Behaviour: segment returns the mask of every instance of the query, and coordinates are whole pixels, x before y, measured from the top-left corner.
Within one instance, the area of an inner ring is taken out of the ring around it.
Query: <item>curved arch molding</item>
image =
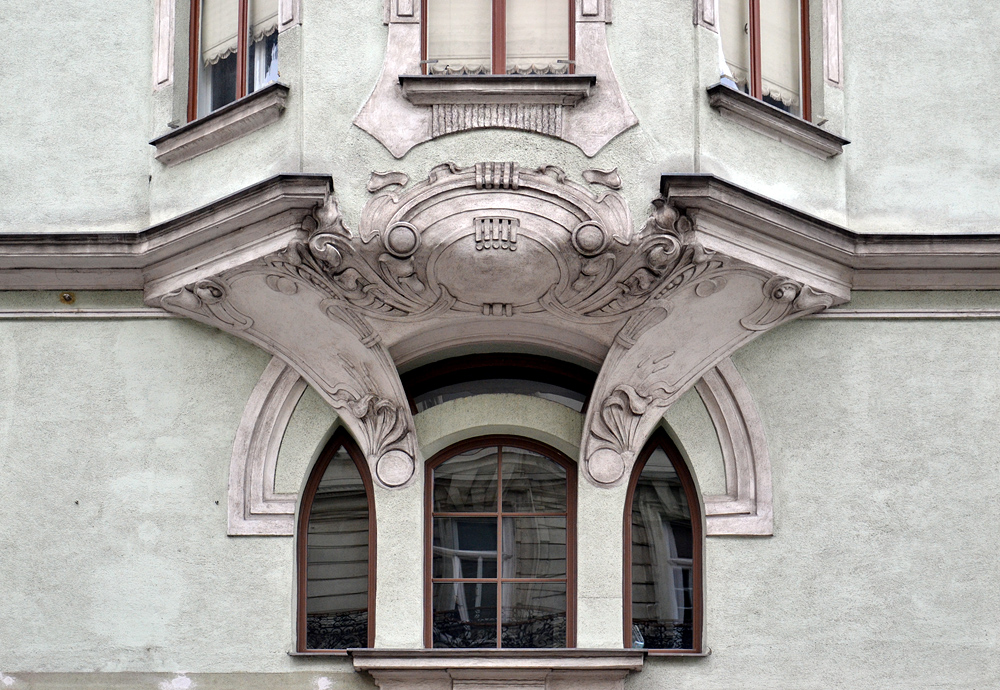
[[[229,517],[228,532],[229,536],[252,535],[291,536],[294,532],[294,517],[297,495],[293,493],[274,493],[276,464],[281,441],[293,410],[305,389],[306,383],[295,370],[277,357],[273,357],[248,400],[234,443],[229,479]],[[727,359],[706,374],[695,386],[705,403],[718,435],[723,454],[727,494],[704,496],[708,535],[772,535],[771,474],[763,428],[748,388],[731,361]]]
[[[397,370],[406,360],[460,347],[512,346],[541,348],[600,364],[580,444],[582,474],[596,486],[621,486],[638,452],[671,403],[744,344],[775,327],[849,299],[850,269],[803,245],[801,233],[779,232],[784,224],[804,222],[800,213],[770,205],[763,216],[734,209],[730,194],[709,205],[665,186],[644,223],[635,228],[615,170],[583,170],[579,182],[555,166],[526,169],[513,162],[486,162],[464,167],[449,162],[430,169],[427,179],[413,183],[401,172],[372,173],[357,232],[345,226],[328,177],[284,176],[234,195],[148,233],[149,253],[164,252],[143,269],[147,304],[217,327],[279,356],[331,405],[366,455],[375,481],[385,488],[407,487],[415,476],[417,445],[414,424]]]

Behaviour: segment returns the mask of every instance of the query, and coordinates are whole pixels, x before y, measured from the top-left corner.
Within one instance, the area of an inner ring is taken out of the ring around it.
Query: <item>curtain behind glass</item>
[[[492,0],[427,0],[427,44],[428,74],[488,74],[491,67]]]
[[[801,64],[800,0],[760,0],[761,26],[761,56],[762,98],[796,114],[800,114]],[[750,68],[749,0],[719,0],[719,26],[725,60],[737,84],[742,90],[749,92]]]
[[[506,73],[539,74],[564,73],[568,71],[569,48],[569,13],[567,0],[506,0]]]
[[[309,515],[307,542],[307,574],[306,599],[307,649],[340,649],[368,647],[368,590],[369,518],[367,493],[358,469],[346,451],[341,447],[331,460],[318,486]]]
[[[760,0],[761,14],[761,53],[763,92],[762,97],[771,99],[775,105],[779,105],[797,114],[800,110],[800,93],[801,73],[799,0]]]

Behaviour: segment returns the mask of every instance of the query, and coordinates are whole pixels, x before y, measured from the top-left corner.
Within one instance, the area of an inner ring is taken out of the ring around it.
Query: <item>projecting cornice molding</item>
[[[523,169],[510,162],[436,166],[425,180],[413,183],[402,173],[373,173],[357,233],[344,226],[328,176],[282,175],[134,236],[66,235],[0,237],[0,279],[5,287],[44,289],[144,288],[147,304],[218,327],[281,357],[334,407],[369,459],[376,481],[389,488],[410,483],[418,461],[413,421],[397,371],[401,364],[460,346],[528,346],[588,360],[601,366],[581,441],[583,475],[598,485],[619,485],[665,408],[747,341],[786,322],[847,301],[852,287],[979,287],[1000,285],[1000,238],[989,237],[859,236],[712,177],[696,175],[667,175],[647,221],[634,228],[616,171],[584,170],[578,183],[557,167]],[[251,515],[270,500],[247,493]],[[757,515],[758,508],[747,502],[741,515]],[[753,498],[737,491],[733,500]]]
[[[793,277],[811,273],[818,278],[825,273],[833,279],[829,289],[882,290],[913,290],[1000,289],[1000,234],[859,234],[819,219],[709,174],[666,174],[661,177],[661,193],[667,201],[691,217],[698,227],[700,240],[706,247],[736,256],[782,247],[781,251],[772,252],[778,262],[772,266],[775,270],[786,270]]]

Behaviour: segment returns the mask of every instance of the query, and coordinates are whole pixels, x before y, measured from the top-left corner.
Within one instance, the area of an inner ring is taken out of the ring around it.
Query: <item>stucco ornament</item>
[[[385,487],[404,486],[413,479],[417,454],[413,420],[396,368],[413,360],[460,347],[533,347],[601,365],[581,440],[583,475],[599,486],[624,481],[636,455],[668,406],[723,359],[754,337],[789,320],[846,299],[774,270],[774,257],[744,252],[738,257],[705,246],[697,215],[687,216],[662,197],[653,200],[650,218],[635,232],[616,169],[581,171],[582,184],[552,165],[527,170],[512,162],[486,162],[464,167],[449,162],[431,169],[426,179],[413,183],[402,173],[374,172],[367,187],[372,195],[354,232],[345,225],[332,189],[323,202],[295,221],[283,214],[267,220],[276,230],[235,253],[224,251],[214,262],[201,260],[147,291],[147,301],[211,324],[256,343],[285,360],[335,408],[365,452],[377,480]]]

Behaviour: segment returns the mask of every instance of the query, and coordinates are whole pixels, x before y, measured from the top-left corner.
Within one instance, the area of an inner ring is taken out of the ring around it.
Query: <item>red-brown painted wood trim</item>
[[[375,609],[377,576],[376,555],[377,523],[375,509],[372,477],[367,463],[358,446],[344,428],[339,428],[323,450],[313,469],[305,488],[299,511],[296,548],[298,588],[297,595],[296,652],[331,651],[347,651],[343,650],[312,650],[307,648],[306,621],[308,523],[316,491],[330,462],[341,446],[346,450],[357,468],[365,488],[368,504],[368,526],[369,534],[368,557],[368,617],[367,644],[370,649],[375,645]]]
[[[760,0],[749,0],[750,64],[750,95],[755,98],[762,99],[761,33],[760,6]]]
[[[576,54],[575,45],[576,31],[575,33],[576,17],[576,0],[568,0],[569,22],[569,41],[568,45],[569,49],[568,60],[569,60],[568,69],[569,74],[575,74],[575,60]]]
[[[501,448],[498,463],[502,461],[502,446],[509,446],[536,452],[557,463],[565,469],[567,486],[566,543],[567,570],[566,577],[567,633],[566,648],[576,648],[576,599],[577,583],[576,550],[577,467],[574,461],[553,447],[528,438],[508,435],[489,435],[465,440],[443,449],[426,462],[424,485],[425,516],[424,529],[424,642],[427,649],[433,648],[433,590],[432,586],[433,502],[433,470],[447,460],[463,452],[477,448],[496,446]],[[498,649],[501,641],[501,604],[502,590],[498,557],[498,578],[491,580],[498,583],[497,607]],[[502,494],[502,476],[498,471],[498,511]],[[497,545],[501,548],[501,522],[499,519]],[[564,578],[545,578],[538,581],[561,582]],[[496,517],[499,513],[484,513],[482,517]],[[530,581],[535,578],[519,579],[516,581]],[[462,581],[469,581],[464,578],[456,578]]]
[[[496,74],[506,74],[506,0],[492,0],[492,62],[491,73]]]
[[[631,520],[634,492],[645,464],[656,448],[662,448],[671,461],[684,489],[691,516],[692,530],[692,596],[693,600],[692,621],[693,650],[666,650],[646,649],[649,653],[666,655],[679,653],[702,652],[703,640],[703,523],[700,504],[693,478],[682,456],[663,428],[657,428],[635,462],[628,484],[623,519],[623,639],[625,649],[631,648],[632,616],[632,549]]]
[[[801,85],[802,94],[801,99],[802,107],[801,116],[803,120],[812,121],[811,88],[811,68],[809,11],[808,0],[801,0],[800,5],[801,58],[801,68],[802,72]]]
[[[235,95],[237,100],[246,96],[248,92],[248,63],[249,41],[249,0],[239,0],[237,47],[237,82]]]
[[[428,23],[427,18],[428,4],[428,0],[421,0],[420,8],[421,46],[421,63],[420,65],[422,74],[428,74],[427,53],[427,31]]]
[[[200,61],[199,53],[200,41],[200,0],[191,0],[190,7],[189,38],[189,64],[187,121],[191,122],[197,118],[198,72]]]

